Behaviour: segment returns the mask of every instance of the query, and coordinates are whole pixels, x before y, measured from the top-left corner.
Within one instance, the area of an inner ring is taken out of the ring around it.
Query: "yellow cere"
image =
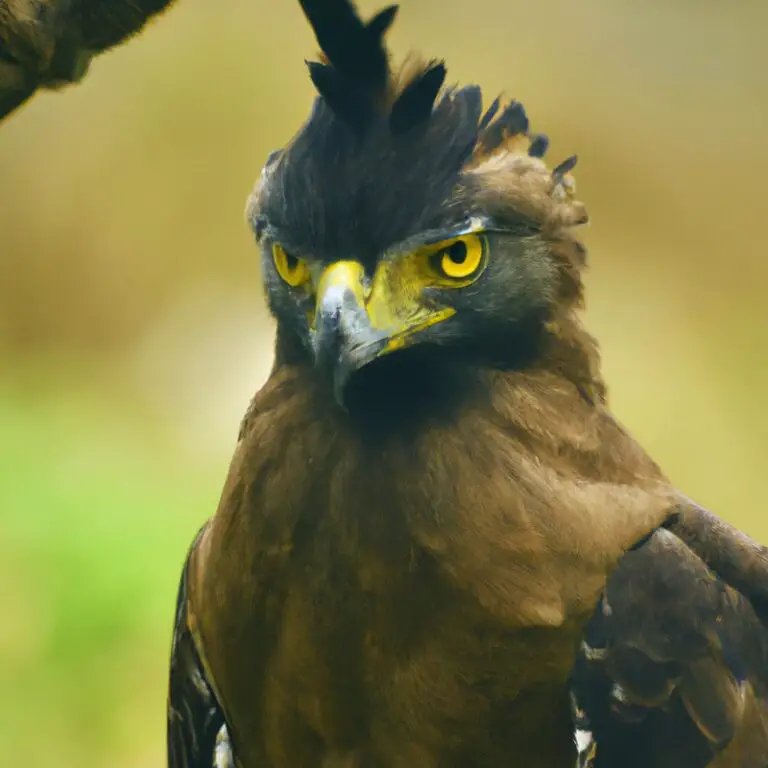
[[[272,247],[273,260],[277,271],[281,278],[291,287],[297,287],[307,283],[310,277],[310,269],[305,261],[287,253],[285,249],[277,243],[274,243]]]

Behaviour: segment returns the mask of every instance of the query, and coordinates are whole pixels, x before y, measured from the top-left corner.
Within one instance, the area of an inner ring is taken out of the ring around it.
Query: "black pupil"
[[[447,250],[447,254],[451,260],[456,264],[461,264],[466,260],[468,251],[466,244],[462,241],[455,241]]]
[[[298,259],[294,256],[285,251],[285,256],[286,266],[289,272],[294,272],[298,265]]]

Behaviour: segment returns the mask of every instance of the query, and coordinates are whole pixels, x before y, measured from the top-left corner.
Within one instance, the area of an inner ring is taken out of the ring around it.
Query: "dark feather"
[[[446,76],[446,70],[443,63],[436,63],[412,80],[402,91],[393,105],[390,114],[390,127],[393,133],[398,134],[404,133],[428,120],[432,112],[435,101]]]
[[[384,34],[395,19],[397,6],[391,6],[378,13],[367,25],[360,19],[353,4],[347,0],[301,0],[301,5],[315,33],[319,45],[330,65],[319,73],[311,68],[312,79],[318,91],[333,110],[349,123],[359,128],[369,119],[376,105],[382,105],[389,79],[388,55],[384,43]]]
[[[367,93],[358,83],[344,79],[333,67],[317,62],[307,62],[310,72],[310,78],[327,105],[334,113],[338,115],[348,124],[356,128],[363,127],[368,123],[375,113],[374,105],[368,97]]]
[[[560,183],[565,175],[576,167],[578,159],[577,155],[572,155],[558,165],[553,169],[552,174],[555,183]]]
[[[492,117],[498,109],[498,103],[494,104],[483,119],[483,123],[487,125],[480,137],[480,142],[485,152],[491,152],[501,146],[508,137],[526,133],[529,128],[529,122],[523,104],[513,99],[492,123],[487,116],[490,112]]]
[[[483,115],[479,123],[478,128],[479,133],[482,134],[497,113],[500,107],[501,101],[500,97],[497,96]]]
[[[545,155],[549,145],[549,140],[547,136],[543,134],[534,134],[532,138],[531,144],[529,148],[528,154],[532,157],[542,158]]]
[[[667,527],[696,551],[713,571],[749,599],[761,620],[768,625],[768,547],[758,543],[699,505],[691,503],[670,519]]]
[[[392,24],[398,11],[398,5],[391,5],[379,12],[370,20],[366,26],[368,32],[371,39],[381,39]]]
[[[587,628],[572,678],[572,690],[579,710],[575,714],[578,728],[591,731],[597,745],[593,768],[639,768],[650,765],[666,768],[703,768],[741,732],[755,725],[744,721],[745,681],[762,697],[768,684],[768,631],[757,617],[750,602],[712,572],[698,554],[674,534],[662,529],[625,555],[608,582],[605,595]]]
[[[223,714],[208,683],[187,622],[187,574],[189,559],[202,533],[201,529],[191,548],[186,561],[178,591],[175,620],[172,643],[167,714],[167,750],[168,768],[211,768],[216,747],[217,735],[225,724]]]

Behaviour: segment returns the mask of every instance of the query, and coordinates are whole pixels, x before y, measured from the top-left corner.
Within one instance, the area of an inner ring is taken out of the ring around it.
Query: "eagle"
[[[308,119],[286,146],[268,158],[246,210],[259,251],[269,307],[277,322],[274,369],[245,414],[219,507],[194,540],[183,568],[173,628],[167,715],[169,768],[481,768],[488,766],[555,768],[765,768],[768,762],[768,550],[682,494],[610,412],[596,343],[580,322],[586,252],[576,233],[589,217],[575,195],[575,155],[550,168],[546,135],[532,132],[523,104],[498,98],[484,105],[480,87],[446,87],[444,62],[414,60],[394,69],[384,41],[398,8],[390,5],[365,22],[349,0],[300,0],[322,52],[308,69],[318,94]],[[80,79],[92,55],[119,43],[170,3],[166,0],[6,0],[0,4],[0,120],[38,89]]]

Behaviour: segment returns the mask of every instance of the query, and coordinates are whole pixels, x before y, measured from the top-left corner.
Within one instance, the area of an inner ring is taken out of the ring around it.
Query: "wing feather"
[[[229,768],[234,765],[224,716],[205,674],[188,621],[188,606],[187,577],[190,559],[205,528],[198,533],[186,559],[178,592],[176,614],[171,650],[169,687],[167,713],[167,752],[169,768]]]
[[[699,507],[695,513],[656,531],[637,548],[626,553],[611,576],[596,611],[587,627],[571,680],[574,719],[581,766],[596,768],[667,768],[702,768],[709,765],[759,768],[768,765],[768,630],[759,616],[766,573],[756,564],[765,550]]]

